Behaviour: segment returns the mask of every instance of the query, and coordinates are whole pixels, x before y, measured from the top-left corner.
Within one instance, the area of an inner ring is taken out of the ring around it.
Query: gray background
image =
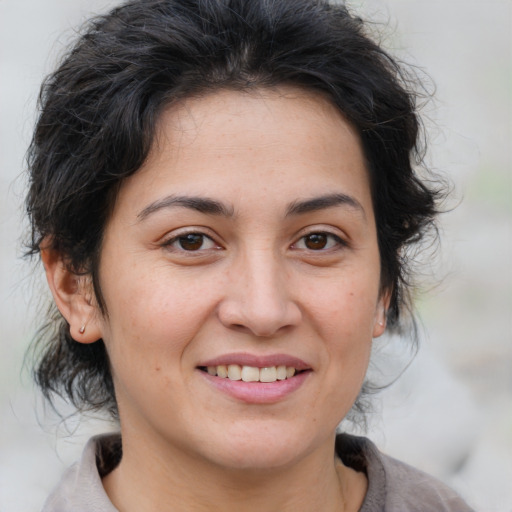
[[[434,474],[456,487],[479,511],[512,512],[512,156],[512,2],[508,0],[486,1],[441,1],[359,0],[351,3],[355,10],[387,26],[384,43],[393,53],[427,71],[437,86],[436,101],[424,109],[430,136],[429,164],[451,177],[456,188],[449,206],[457,208],[443,217],[442,250],[430,264],[440,278],[436,287],[418,300],[422,331],[422,347],[418,356],[399,381],[376,398],[376,412],[369,417],[370,435],[384,450]],[[107,421],[72,418],[64,423],[42,405],[23,366],[24,354],[34,329],[36,310],[45,299],[40,270],[19,260],[24,179],[22,175],[24,153],[30,138],[39,84],[44,74],[50,71],[79,24],[93,12],[102,12],[115,3],[104,0],[0,0],[0,473],[0,512],[36,511],[66,465],[77,457],[87,436],[111,428]],[[375,360],[390,369],[384,380],[398,370],[403,347],[399,340],[377,342]]]

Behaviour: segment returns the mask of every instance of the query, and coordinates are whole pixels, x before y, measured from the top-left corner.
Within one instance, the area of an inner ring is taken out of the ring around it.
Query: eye
[[[168,240],[164,245],[173,249],[191,252],[218,248],[218,245],[209,237],[201,233],[185,233]]]
[[[301,237],[298,242],[294,244],[294,248],[297,249],[317,251],[327,250],[339,246],[346,245],[341,238],[333,234],[324,232],[313,232]]]

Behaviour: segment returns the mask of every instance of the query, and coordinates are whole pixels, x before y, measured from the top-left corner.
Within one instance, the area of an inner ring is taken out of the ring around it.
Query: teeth
[[[244,382],[256,382],[260,380],[260,370],[256,367],[243,366],[241,372],[241,377]]]
[[[269,367],[265,368],[261,368],[260,371],[260,382],[275,382],[277,379],[277,372],[276,367]]]
[[[284,380],[293,377],[296,372],[295,367],[288,367],[284,365],[260,368],[248,366],[243,366],[232,364],[230,365],[208,366],[206,369],[208,374],[222,378],[228,378],[233,381],[256,382],[272,383],[278,380]]]
[[[228,379],[236,381],[241,380],[241,367],[238,365],[229,365],[228,368]]]
[[[285,380],[287,377],[287,371],[286,366],[282,365],[281,365],[277,367],[276,372],[276,376],[277,380]]]
[[[228,376],[228,370],[227,366],[224,365],[220,365],[216,367],[216,375],[219,377],[223,378],[227,378]]]

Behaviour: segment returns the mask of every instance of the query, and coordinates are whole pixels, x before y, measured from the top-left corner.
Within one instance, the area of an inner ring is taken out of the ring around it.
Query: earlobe
[[[377,338],[383,334],[386,330],[387,318],[387,312],[389,307],[390,299],[390,294],[387,292],[383,293],[378,302],[376,310],[374,322],[373,332],[372,334],[373,338]]]
[[[47,281],[57,307],[70,326],[70,333],[74,340],[81,343],[93,343],[102,337],[99,325],[99,311],[92,298],[90,278],[85,275],[78,275],[67,268],[60,253],[53,249],[41,247],[41,257],[45,270]]]
[[[376,320],[374,325],[373,334],[372,333],[373,338],[377,338],[381,336],[385,331],[386,327],[386,321],[384,320]]]

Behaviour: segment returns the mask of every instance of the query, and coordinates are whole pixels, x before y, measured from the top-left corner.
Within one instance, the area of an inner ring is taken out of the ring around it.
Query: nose
[[[239,262],[234,262],[230,269],[228,290],[218,308],[218,316],[223,325],[231,329],[243,330],[259,337],[271,337],[280,332],[298,325],[302,318],[302,312],[297,302],[291,297],[289,280],[279,258],[273,252],[260,250],[241,258]]]

